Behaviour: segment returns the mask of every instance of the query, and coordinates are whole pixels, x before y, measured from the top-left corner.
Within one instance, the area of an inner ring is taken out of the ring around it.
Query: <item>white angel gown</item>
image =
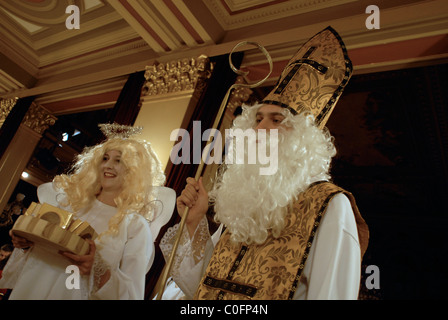
[[[73,288],[73,282],[68,278],[74,274],[68,270],[66,274],[66,269],[71,263],[68,259],[57,252],[49,250],[37,245],[25,252],[20,249],[15,249],[3,272],[3,276],[0,280],[0,288],[8,288],[13,289],[9,299],[31,299],[35,300],[54,299],[143,299],[145,290],[145,277],[153,262],[155,250],[150,224],[140,214],[130,214],[124,218],[116,235],[105,235],[95,241],[97,250],[93,267],[90,276],[81,276],[79,289]],[[116,208],[95,200],[91,210],[77,214],[77,218],[88,222],[95,230],[99,234],[108,229],[108,221],[117,212]],[[39,200],[69,211],[71,210],[60,205],[58,200],[65,195],[53,190],[50,182],[39,187],[38,192]],[[98,290],[94,282],[109,268],[111,275],[110,279]],[[174,205],[170,203],[171,213]]]

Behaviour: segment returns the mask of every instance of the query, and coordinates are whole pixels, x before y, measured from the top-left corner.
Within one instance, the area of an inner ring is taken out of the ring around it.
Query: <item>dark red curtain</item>
[[[113,122],[124,125],[128,125],[132,126],[137,118],[141,106],[140,102],[141,92],[142,87],[145,81],[144,75],[145,71],[140,71],[129,75],[128,79],[123,88],[109,116],[110,121]]]
[[[123,125],[133,126],[141,108],[141,91],[145,80],[144,75],[145,71],[141,71],[130,74],[118,97],[114,106],[107,115],[107,122]],[[92,145],[96,145],[104,141],[105,137],[99,128],[96,128]]]

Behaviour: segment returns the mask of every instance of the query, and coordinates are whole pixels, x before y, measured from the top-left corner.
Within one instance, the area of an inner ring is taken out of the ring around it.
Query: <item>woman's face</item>
[[[123,184],[126,170],[124,166],[121,161],[121,152],[116,150],[108,150],[104,155],[102,161],[100,165],[100,178],[101,184],[103,191],[113,191],[120,192]]]

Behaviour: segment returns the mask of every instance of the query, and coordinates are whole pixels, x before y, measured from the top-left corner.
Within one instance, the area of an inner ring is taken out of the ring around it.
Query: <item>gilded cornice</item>
[[[146,66],[145,70],[145,82],[142,89],[142,96],[153,96],[184,91],[193,90],[196,88],[201,87],[202,82],[210,77],[213,66],[207,56],[203,55],[196,58],[188,58],[170,61],[166,63],[156,63],[150,66]]]
[[[56,122],[57,118],[53,115],[47,110],[41,106],[34,103],[32,103],[21,124],[23,124],[39,134],[44,134],[42,133]]]

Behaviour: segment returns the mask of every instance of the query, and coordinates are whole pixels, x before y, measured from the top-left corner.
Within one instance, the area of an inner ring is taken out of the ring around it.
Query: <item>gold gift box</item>
[[[89,244],[85,239],[89,238],[93,240],[98,236],[95,230],[86,222],[75,218],[73,214],[65,210],[53,206],[47,203],[42,204],[33,202],[24,214],[18,218],[11,231],[16,235],[24,238],[37,244],[40,244],[52,249],[72,252],[79,255],[87,254],[89,250]]]

